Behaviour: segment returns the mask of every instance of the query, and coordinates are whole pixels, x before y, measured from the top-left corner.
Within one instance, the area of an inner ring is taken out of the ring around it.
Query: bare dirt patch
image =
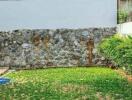
[[[124,71],[120,69],[114,71],[116,71],[116,72],[120,74],[120,75],[128,80],[128,82],[131,82],[132,84],[132,75],[129,75]]]

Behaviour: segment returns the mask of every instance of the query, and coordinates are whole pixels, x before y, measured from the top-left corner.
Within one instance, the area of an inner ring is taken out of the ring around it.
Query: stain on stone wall
[[[97,51],[97,46],[98,44],[103,38],[111,36],[116,33],[116,28],[90,28],[88,29],[63,29],[49,30],[45,29],[27,30],[16,30],[8,32],[0,32],[0,66],[7,66],[20,68],[25,67],[48,67],[52,66],[59,67],[82,66],[90,65],[89,64],[89,54],[88,56],[89,51],[87,45],[88,39],[92,37],[94,42],[94,47],[92,51],[93,54],[92,61],[93,64],[101,65],[106,63],[104,58],[99,55]]]

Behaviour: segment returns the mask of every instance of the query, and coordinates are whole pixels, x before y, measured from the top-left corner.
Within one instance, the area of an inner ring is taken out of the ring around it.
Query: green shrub
[[[100,53],[101,54],[108,59],[112,60],[115,63],[121,67],[125,67],[123,68],[130,72],[132,72],[132,38],[131,36],[125,37],[121,37],[120,35],[116,34],[116,35],[109,38],[107,38],[103,40],[102,41],[99,45],[98,49]]]
[[[118,19],[117,20],[119,24],[126,22],[128,18],[128,14],[127,11],[123,10],[119,10],[121,11],[118,11]]]

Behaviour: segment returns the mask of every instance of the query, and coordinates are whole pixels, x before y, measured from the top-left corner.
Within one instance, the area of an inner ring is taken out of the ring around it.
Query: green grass
[[[51,69],[31,70],[27,70],[19,71],[12,73],[8,73],[3,77],[7,77],[12,79],[12,83],[5,85],[0,85],[0,100],[97,100],[100,98],[104,98],[104,100],[132,100],[132,84],[127,82],[127,80],[123,78],[113,70],[106,68],[97,68],[93,67],[95,68],[65,68]]]

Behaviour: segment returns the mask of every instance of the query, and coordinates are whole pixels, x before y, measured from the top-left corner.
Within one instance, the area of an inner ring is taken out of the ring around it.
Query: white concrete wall
[[[80,28],[99,27],[111,27],[116,26],[117,19],[116,14],[117,16],[117,0],[17,0],[7,0],[9,1],[0,0],[0,30],[16,29],[19,28],[19,29],[24,28],[47,28],[51,29],[62,28]]]
[[[119,24],[117,27],[117,29],[118,33],[128,35],[132,35],[132,22],[126,22],[128,23]]]

